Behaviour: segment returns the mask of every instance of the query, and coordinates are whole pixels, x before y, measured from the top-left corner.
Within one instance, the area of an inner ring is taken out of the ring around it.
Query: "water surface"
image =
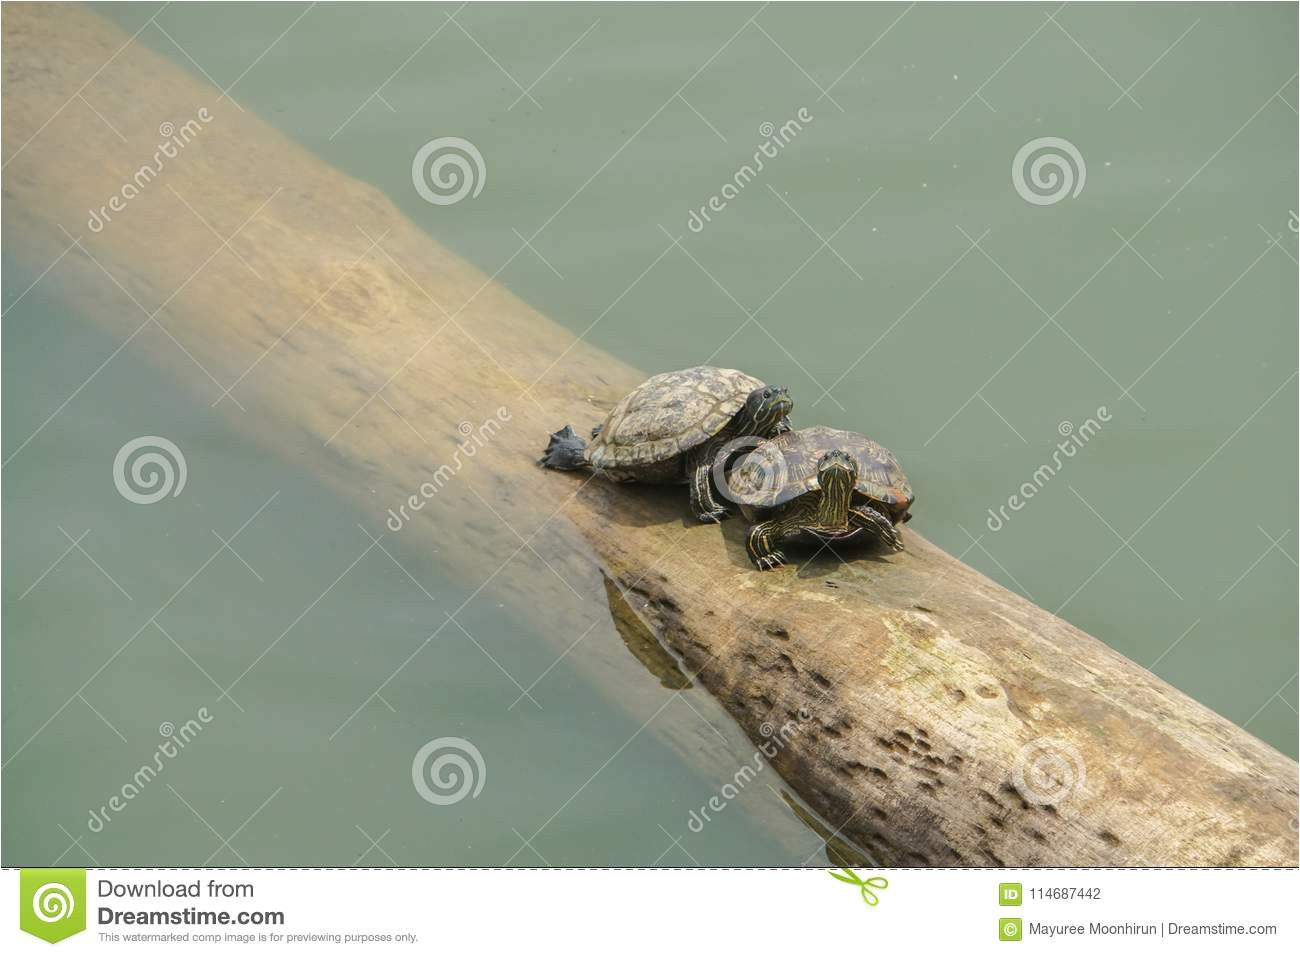
[[[649,371],[709,362],[743,368],[795,391],[797,420],[863,430],[895,450],[918,490],[917,528],[994,579],[1061,615],[1288,754],[1296,755],[1296,10],[1282,5],[646,5],[169,5],[137,39],[203,75],[327,162],[383,190],[414,222],[587,341]],[[367,517],[285,459],[270,459],[211,408],[210,382],[180,387],[191,369],[153,370],[129,348],[15,456],[14,452],[117,344],[60,305],[56,268],[4,320],[5,670],[6,862],[259,863],[788,864],[819,860],[820,841],[785,810],[769,773],[697,835],[685,823],[735,772],[693,763],[561,660],[526,700],[493,660],[528,685],[557,655],[488,595],[469,604],[463,622],[485,648],[446,632],[333,739],[337,726],[428,633],[432,607],[456,608],[474,588],[413,553],[396,555],[419,582],[373,551],[301,620],[294,620],[366,546]],[[473,740],[488,759],[488,781],[479,797],[433,816],[409,784],[411,757],[434,728]],[[139,434],[168,435],[187,451],[192,487],[164,509],[133,506],[107,480],[117,448]],[[425,142],[450,135],[473,142],[487,169],[481,193],[451,206],[424,202],[412,181],[411,160]],[[1068,140],[1087,168],[1079,194],[1045,206],[1026,201],[1013,185],[1012,157],[1041,136]],[[213,722],[99,833],[86,820],[155,751],[161,722],[183,723],[207,700]],[[777,126],[809,118],[703,225],[692,215],[732,183]],[[259,516],[150,625],[149,616],[267,500]],[[154,5],[104,5],[98,11],[134,33],[158,10]],[[674,728],[728,720],[695,691]],[[36,277],[5,263],[6,305]],[[286,627],[282,641],[221,700],[218,694]],[[31,587],[69,545],[60,525],[105,567],[73,550]],[[86,676],[138,631],[147,625],[77,697]],[[1043,476],[1063,442],[1076,452]]]

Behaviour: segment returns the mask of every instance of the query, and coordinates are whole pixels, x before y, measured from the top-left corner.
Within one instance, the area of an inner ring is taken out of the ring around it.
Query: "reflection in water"
[[[613,622],[624,643],[635,658],[658,679],[663,687],[674,690],[682,690],[692,687],[691,682],[681,670],[676,660],[663,646],[634,610],[616,584],[607,576],[602,576]]]
[[[682,690],[693,686],[674,658],[642,620],[615,582],[603,575],[606,594],[613,622],[626,647],[639,662],[658,679],[663,687],[675,690]],[[868,867],[881,865],[863,850],[836,834],[783,788],[779,794],[798,821],[823,841],[823,852],[830,863],[839,867]]]
[[[825,842],[823,850],[829,863],[838,867],[881,867],[882,862],[874,860],[865,852],[833,832],[817,817],[805,808],[788,791],[782,790],[781,797],[799,820]]]

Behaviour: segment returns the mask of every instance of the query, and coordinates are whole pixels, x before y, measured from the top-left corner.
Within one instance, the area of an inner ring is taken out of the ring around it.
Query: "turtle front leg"
[[[860,505],[849,509],[849,523],[853,527],[865,530],[870,537],[896,551],[901,551],[903,547],[902,539],[894,525],[885,515],[869,505]]]
[[[782,530],[780,523],[776,521],[764,521],[751,526],[746,537],[746,550],[750,559],[759,570],[768,570],[786,563],[786,556],[774,546]]]
[[[728,510],[717,502],[714,496],[711,475],[714,458],[714,448],[707,444],[692,452],[687,461],[687,470],[690,489],[690,505],[692,511],[701,522],[721,522],[728,514]]]

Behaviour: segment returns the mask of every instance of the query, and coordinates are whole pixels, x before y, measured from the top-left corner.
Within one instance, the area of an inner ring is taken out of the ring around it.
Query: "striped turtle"
[[[588,445],[568,426],[553,434],[539,464],[549,468],[567,470],[592,468],[614,480],[689,484],[692,512],[702,521],[721,521],[728,512],[716,499],[710,476],[716,456],[745,435],[763,440],[790,428],[787,417],[793,406],[785,387],[771,386],[736,370],[702,366],[653,376],[622,399],[609,414],[603,424],[592,430],[593,441]]]
[[[787,561],[776,545],[787,538],[834,541],[863,536],[900,551],[904,545],[896,527],[911,518],[909,510],[915,499],[907,479],[893,454],[862,434],[823,427],[813,427],[781,434],[756,447],[732,470],[727,483],[731,499],[739,503],[746,519],[752,523],[746,538],[747,553],[758,569],[769,569]]]

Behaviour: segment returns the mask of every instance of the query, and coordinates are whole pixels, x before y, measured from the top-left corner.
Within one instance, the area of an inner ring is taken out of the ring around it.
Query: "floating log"
[[[3,19],[5,248],[39,272],[52,263],[71,303],[149,353],[227,409],[229,420],[280,451],[322,450],[322,478],[387,520],[392,536],[416,536],[458,573],[534,615],[553,617],[584,668],[628,653],[620,643],[580,638],[591,624],[608,623],[607,587],[628,646],[663,682],[644,681],[667,704],[692,681],[710,691],[788,784],[841,858],[855,849],[886,865],[1297,865],[1297,764],[1090,636],[1001,587],[907,529],[906,552],[843,563],[825,557],[762,574],[744,556],[739,523],[703,527],[687,520],[684,494],[539,471],[533,462],[548,432],[567,421],[585,429],[643,375],[545,318],[411,224],[382,194],[333,170],[267,125],[86,11],[59,5],[10,4]],[[158,175],[125,190],[153,154],[162,121],[180,127],[204,110],[209,118]],[[118,131],[83,113],[82,92]],[[720,779],[746,758],[737,747]],[[673,659],[647,647],[650,634]],[[89,211],[107,209],[96,228]]]

